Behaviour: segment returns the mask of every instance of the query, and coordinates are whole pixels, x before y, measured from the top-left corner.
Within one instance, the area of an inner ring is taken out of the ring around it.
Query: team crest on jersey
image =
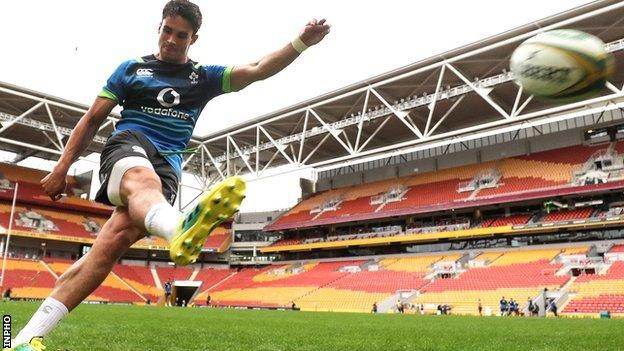
[[[198,81],[199,75],[195,72],[194,71],[189,75],[190,83],[193,84],[193,85],[198,83]]]
[[[137,68],[136,74],[137,76],[146,77],[152,77],[153,75],[153,71],[152,69],[144,68],[139,68],[138,70]]]

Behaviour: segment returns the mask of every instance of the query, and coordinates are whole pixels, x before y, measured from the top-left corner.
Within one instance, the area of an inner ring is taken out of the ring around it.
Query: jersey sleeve
[[[133,60],[128,60],[119,65],[113,73],[108,79],[105,85],[102,90],[97,96],[107,98],[117,102],[120,106],[126,98],[127,89],[128,73],[128,69]]]
[[[230,77],[233,66],[207,65],[202,67],[206,76],[207,86],[207,94],[209,98],[215,97],[222,94],[231,92]]]

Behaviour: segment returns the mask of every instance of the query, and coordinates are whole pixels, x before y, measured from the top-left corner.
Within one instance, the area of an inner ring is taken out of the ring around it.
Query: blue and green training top
[[[116,125],[116,133],[127,130],[138,131],[145,135],[172,166],[180,177],[182,159],[181,155],[190,140],[196,123],[206,103],[216,96],[230,91],[230,74],[232,67],[213,65],[202,65],[191,60],[183,64],[173,64],[158,60],[153,54],[139,58],[123,62],[110,77],[99,96],[113,100],[122,106],[121,119]]]

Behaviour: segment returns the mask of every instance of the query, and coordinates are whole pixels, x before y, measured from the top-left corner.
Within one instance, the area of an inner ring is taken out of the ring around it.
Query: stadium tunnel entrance
[[[201,284],[201,281],[175,281],[173,286],[172,297],[173,301],[176,306],[184,307],[191,303],[196,296],[199,292]]]

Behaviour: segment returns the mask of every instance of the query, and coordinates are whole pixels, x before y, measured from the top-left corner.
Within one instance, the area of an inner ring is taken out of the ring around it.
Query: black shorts
[[[127,157],[139,157],[146,158],[152,165],[162,184],[162,192],[166,200],[173,206],[177,193],[179,180],[175,171],[165,158],[159,154],[157,150],[151,142],[140,132],[127,130],[111,136],[107,141],[100,158],[100,165],[99,176],[101,184],[100,188],[97,193],[95,200],[108,205],[113,205],[110,201],[107,194],[107,188],[113,167],[117,161]]]

